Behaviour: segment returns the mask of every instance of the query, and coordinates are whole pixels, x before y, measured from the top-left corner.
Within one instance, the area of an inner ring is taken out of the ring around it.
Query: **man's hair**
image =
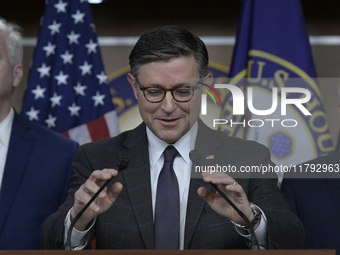
[[[17,64],[22,64],[23,54],[22,40],[22,36],[20,31],[20,27],[13,23],[8,22],[2,18],[0,16],[0,32],[4,37],[6,41],[10,64],[13,66]]]
[[[144,64],[152,62],[163,61],[168,61],[174,58],[185,56],[193,56],[201,78],[208,74],[208,67],[209,59],[207,50],[205,45],[201,39],[183,27],[175,26],[164,26],[162,27],[158,27],[148,31],[141,36],[131,52],[129,58],[130,69],[131,73],[134,77],[138,77],[139,68]]]

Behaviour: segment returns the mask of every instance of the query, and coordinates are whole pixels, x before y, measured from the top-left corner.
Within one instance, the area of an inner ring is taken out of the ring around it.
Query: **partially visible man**
[[[53,249],[69,248],[76,249],[83,249],[89,246],[95,236],[97,249],[247,249],[250,242],[250,233],[245,221],[221,196],[212,189],[210,183],[216,184],[244,214],[255,228],[255,234],[261,248],[276,249],[298,248],[303,246],[304,234],[302,224],[289,209],[278,188],[276,175],[257,178],[240,178],[235,181],[234,177],[221,173],[214,175],[207,174],[202,178],[191,178],[191,169],[190,152],[196,164],[231,165],[238,169],[246,165],[272,165],[269,150],[258,143],[230,137],[221,132],[210,129],[199,118],[201,95],[200,82],[211,83],[212,77],[208,70],[209,59],[206,47],[201,39],[182,27],[174,26],[166,26],[152,29],[141,36],[130,55],[130,72],[128,79],[138,101],[139,111],[143,121],[137,128],[123,133],[118,136],[82,146],[77,153],[74,164],[74,176],[66,202],[43,223],[42,243],[44,248]],[[116,175],[115,182],[110,188],[106,188],[77,221],[71,235],[66,234],[70,224],[103,183]],[[130,161],[129,166],[119,174],[114,168],[122,158]]]
[[[333,174],[327,178],[312,178],[314,176],[309,176],[310,178],[294,178],[294,174],[283,179],[281,189],[292,210],[300,219],[304,225],[306,236],[305,249],[336,249],[338,255],[340,252],[340,201],[340,181],[339,177],[340,165],[340,153],[336,152],[332,154],[314,159],[304,163],[299,166],[300,171],[308,173],[311,168],[322,170],[328,169],[329,173],[324,173],[324,175]]]
[[[0,18],[0,209],[0,250],[26,249],[38,249],[40,245],[40,235],[42,222],[52,213],[57,210],[58,206],[64,201],[72,173],[72,163],[78,144],[58,134],[25,119],[16,113],[11,104],[11,99],[14,91],[21,81],[23,74],[22,58],[23,54],[22,41],[19,27]]]

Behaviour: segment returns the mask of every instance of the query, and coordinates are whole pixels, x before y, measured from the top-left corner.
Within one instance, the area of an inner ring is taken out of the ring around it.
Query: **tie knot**
[[[170,145],[164,150],[164,161],[167,162],[173,162],[178,153],[178,152],[174,146]]]

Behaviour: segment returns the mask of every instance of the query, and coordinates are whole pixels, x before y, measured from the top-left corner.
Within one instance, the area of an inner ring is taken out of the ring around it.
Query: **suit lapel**
[[[16,199],[18,189],[20,185],[21,180],[24,173],[25,166],[28,160],[31,149],[34,143],[34,139],[29,133],[30,126],[19,116],[16,114],[14,118],[11,134],[7,157],[4,172],[2,184],[0,194],[0,229],[1,229],[6,219],[6,215],[8,214],[13,203]]]
[[[124,152],[120,153],[120,158],[127,158],[129,161],[129,165],[127,171],[122,171],[125,181],[126,187],[132,206],[143,240],[147,249],[154,249],[154,237],[153,218],[151,197],[150,169],[147,137],[145,123],[136,128],[136,132],[132,132],[130,136],[126,140],[125,145],[128,150]]]
[[[203,199],[198,196],[197,192],[198,188],[203,186],[211,190],[213,190],[211,186],[203,181],[202,179],[197,178],[193,179],[193,177],[190,182],[190,186],[188,200],[185,231],[184,244],[184,249],[188,249],[195,230],[200,218],[206,203]],[[217,155],[217,150],[216,150],[219,141],[215,141],[211,131],[201,120],[198,120],[199,127],[198,128],[198,132],[196,140],[195,150],[199,152],[202,161],[209,157]],[[194,164],[192,167],[192,171],[194,171]]]
[[[209,189],[211,189],[211,187],[200,179],[191,179],[188,200],[187,212],[186,217],[186,221],[184,239],[184,249],[188,249],[194,232],[195,230],[200,217],[206,204],[206,203],[203,199],[198,196],[197,192],[198,188],[203,186]]]

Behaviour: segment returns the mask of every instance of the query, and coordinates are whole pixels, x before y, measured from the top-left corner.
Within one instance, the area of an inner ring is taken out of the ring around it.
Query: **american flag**
[[[87,0],[47,0],[38,40],[31,69],[29,75],[27,89],[25,93],[21,114],[26,117],[75,140],[81,144],[116,135],[119,133],[118,123],[101,57],[100,49],[98,44],[92,19],[91,8]]]

